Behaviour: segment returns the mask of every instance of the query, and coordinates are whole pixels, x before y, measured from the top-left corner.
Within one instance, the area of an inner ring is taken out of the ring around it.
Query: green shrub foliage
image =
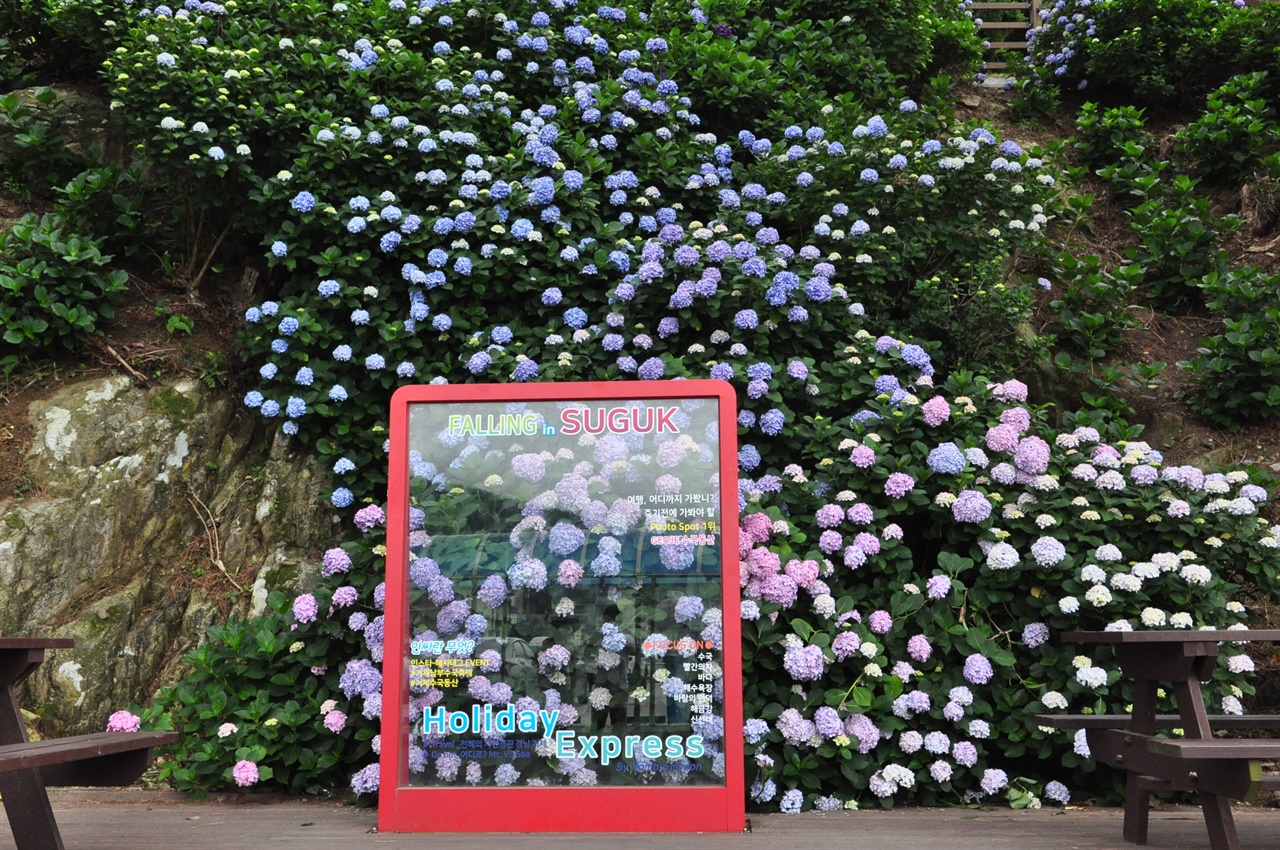
[[[1190,368],[1199,391],[1191,400],[1201,414],[1221,425],[1234,430],[1245,421],[1280,416],[1280,304],[1276,301],[1280,286],[1280,276],[1262,274],[1257,269],[1246,267],[1210,274],[1203,283],[1209,309],[1222,318],[1224,331],[1203,341],[1196,357],[1182,365]]]
[[[1087,90],[1092,95],[1112,102],[1190,106],[1198,107],[1205,96],[1233,76],[1275,68],[1280,45],[1280,9],[1270,2],[1237,8],[1233,3],[1201,0],[1067,0],[1062,4],[1042,7],[1041,22],[1029,37],[1027,92]]]
[[[1266,70],[1253,73],[1234,77],[1210,95],[1203,116],[1176,133],[1176,149],[1179,155],[1190,160],[1198,172],[1209,179],[1238,185],[1256,174],[1265,158],[1280,150],[1280,125],[1276,121],[1275,109],[1267,100],[1276,91]]]
[[[65,231],[52,215],[26,214],[0,238],[0,325],[5,343],[22,355],[48,349],[70,349],[97,329],[100,319],[111,319],[126,287],[127,273],[121,270],[108,270],[112,256],[101,254],[101,241]]]

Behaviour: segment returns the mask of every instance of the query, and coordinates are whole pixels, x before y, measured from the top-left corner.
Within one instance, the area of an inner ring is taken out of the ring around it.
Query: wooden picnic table
[[[1123,838],[1135,844],[1147,844],[1150,792],[1157,790],[1198,791],[1212,850],[1236,850],[1239,846],[1229,800],[1250,800],[1262,789],[1280,786],[1279,778],[1261,776],[1261,761],[1280,758],[1280,740],[1215,739],[1215,729],[1277,729],[1275,716],[1233,717],[1208,715],[1199,683],[1211,680],[1221,642],[1280,642],[1280,630],[1154,630],[1150,631],[1086,631],[1062,633],[1064,643],[1113,645],[1122,673],[1134,683],[1132,714],[1045,716],[1050,725],[1084,727],[1093,758],[1127,771]],[[1183,730],[1184,738],[1156,738],[1156,728],[1168,728],[1173,718],[1156,715],[1157,689],[1163,684],[1171,686],[1177,702],[1177,723]]]
[[[48,650],[72,648],[73,640],[58,638],[8,638],[0,638],[0,795],[18,850],[65,850],[47,794],[47,786],[76,785],[128,785],[137,779],[151,762],[151,748],[176,741],[177,733],[107,732],[30,742],[16,696],[16,687],[41,665]]]

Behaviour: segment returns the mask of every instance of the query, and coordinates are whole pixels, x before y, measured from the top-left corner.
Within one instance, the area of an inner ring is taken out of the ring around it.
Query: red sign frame
[[[384,832],[741,832],[745,827],[744,759],[738,537],[739,526],[736,397],[732,384],[715,380],[514,384],[416,385],[399,388],[391,399],[386,561],[385,627],[378,830]],[[487,787],[410,787],[407,762],[409,701],[409,553],[406,544],[409,526],[409,406],[420,403],[641,400],[662,398],[700,398],[718,401],[720,492],[725,774],[723,786]]]

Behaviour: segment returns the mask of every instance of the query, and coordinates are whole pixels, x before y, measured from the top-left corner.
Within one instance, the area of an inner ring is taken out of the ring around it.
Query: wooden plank
[[[75,640],[67,638],[42,638],[20,637],[0,637],[0,650],[20,649],[55,649],[72,648]]]
[[[1280,642],[1280,630],[1170,630],[1121,631],[1091,631],[1065,632],[1060,637],[1061,641],[1068,643],[1097,644],[1165,643],[1240,642]]]
[[[1027,21],[1016,21],[1014,22],[984,22],[979,28],[985,30],[989,29],[994,30],[1027,30],[1032,28]]]
[[[98,758],[138,750],[143,750],[175,742],[179,738],[176,732],[150,733],[146,732],[130,733],[104,732],[31,743],[8,744],[0,747],[0,773],[33,769],[53,765]]]
[[[1030,10],[1030,2],[976,2],[970,5],[970,9],[977,10],[1013,9]]]
[[[989,42],[989,49],[1023,49],[1027,47],[1027,42]]]
[[[1107,715],[1088,715],[1080,714],[1052,715],[1038,714],[1033,717],[1039,725],[1061,728],[1127,728],[1131,719],[1130,715],[1115,714]],[[1271,730],[1280,729],[1280,714],[1261,715],[1208,715],[1210,726],[1215,730]],[[1182,728],[1183,722],[1179,714],[1161,714],[1156,716],[1156,728]]]
[[[1252,801],[1262,788],[1261,760],[1246,758],[1209,758],[1173,756],[1155,750],[1153,746],[1166,744],[1166,740],[1115,729],[1089,729],[1088,742],[1093,756],[1096,760],[1130,772],[1167,781],[1172,789],[1222,795],[1232,799]]]
[[[1234,739],[1217,738],[1197,739],[1168,739],[1152,738],[1147,740],[1147,749],[1153,753],[1174,758],[1193,759],[1280,759],[1280,740]]]

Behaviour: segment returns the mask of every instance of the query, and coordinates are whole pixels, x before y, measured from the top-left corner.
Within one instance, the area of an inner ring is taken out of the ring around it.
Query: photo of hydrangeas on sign
[[[291,602],[274,594],[270,616],[220,627],[191,658],[193,674],[144,713],[147,725],[186,733],[163,770],[182,789],[200,791],[240,782],[239,761],[291,791],[341,784],[364,796],[379,790],[388,398],[402,384],[718,378],[738,390],[745,734],[752,805],[777,810],[987,799],[1067,802],[1069,785],[1100,789],[1082,739],[1035,725],[1035,712],[1121,711],[1130,698],[1106,649],[1078,658],[1055,638],[1068,629],[1234,627],[1246,621],[1241,585],[1274,591],[1279,538],[1257,511],[1268,495],[1244,473],[1214,474],[1168,464],[1124,424],[1070,416],[1056,429],[1018,380],[934,365],[973,362],[911,334],[930,331],[977,356],[1012,342],[1038,284],[1007,276],[1012,255],[1035,248],[1060,205],[1054,167],[1038,152],[904,98],[872,107],[836,97],[804,113],[715,136],[699,123],[697,91],[668,60],[678,38],[698,45],[716,22],[696,5],[667,14],[661,33],[638,6],[588,7],[568,2],[294,2],[264,20],[227,5],[126,12],[114,95],[135,117],[158,172],[211,202],[252,197],[238,220],[267,248],[279,294],[247,310],[244,349],[259,376],[244,403],[333,465],[332,507],[356,526],[324,555],[321,586]],[[414,638],[480,662],[446,691],[440,666],[418,680],[418,709],[537,704],[571,732],[644,721],[704,737],[699,772],[609,775],[608,782],[712,780],[728,729],[692,707],[682,653],[651,648],[687,636],[714,643],[721,626],[701,580],[699,551],[633,549],[626,496],[644,479],[660,490],[698,481],[706,434],[692,426],[689,443],[633,444],[605,439],[536,460],[478,433],[417,447]],[[604,776],[540,752],[466,759],[423,741],[414,781],[453,785],[605,782]],[[1206,692],[1214,707],[1237,712],[1250,689],[1248,657],[1235,649]],[[487,656],[486,634],[527,643],[523,661]],[[589,608],[615,618],[618,632],[580,633],[573,622]],[[491,475],[520,490],[518,501],[497,503],[485,486]],[[474,539],[478,518],[508,526],[508,538]],[[436,489],[465,472],[471,485]]]

